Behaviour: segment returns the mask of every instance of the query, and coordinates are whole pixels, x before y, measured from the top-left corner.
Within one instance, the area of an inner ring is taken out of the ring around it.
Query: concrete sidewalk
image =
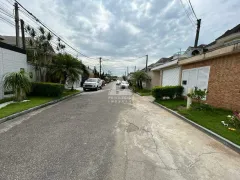
[[[239,154],[202,132],[168,112],[151,103],[153,101],[152,97],[141,97],[135,94],[132,107],[120,113],[116,133],[116,139],[115,154],[117,154],[112,161],[113,165],[111,175],[109,179],[145,180],[160,179],[190,179],[188,180],[197,179],[217,179],[239,179],[240,175],[240,158]],[[121,177],[120,173],[125,173],[125,178]],[[115,177],[117,173],[119,176]]]

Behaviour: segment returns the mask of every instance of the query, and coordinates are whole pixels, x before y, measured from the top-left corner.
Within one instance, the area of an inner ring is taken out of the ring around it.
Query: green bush
[[[11,101],[15,100],[14,99],[14,97],[7,97],[9,98],[0,99],[0,104],[3,103]]]
[[[182,97],[183,89],[185,89],[181,86],[168,86],[160,87],[162,86],[157,86],[152,89],[152,94],[154,98],[155,96],[155,99],[160,100],[158,99],[163,99],[163,97],[167,97],[171,99],[178,98]]]
[[[206,89],[203,90],[199,89],[197,88],[199,87],[195,87],[193,92],[186,95],[189,97],[190,97],[195,100],[199,103],[206,97],[207,93],[208,93]]]
[[[64,90],[64,86],[63,84],[53,83],[33,82],[32,85],[32,90],[30,94],[32,96],[39,96],[54,97],[58,97],[62,95]]]

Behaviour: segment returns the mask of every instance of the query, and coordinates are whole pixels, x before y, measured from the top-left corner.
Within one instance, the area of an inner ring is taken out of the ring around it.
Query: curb
[[[142,96],[140,93],[136,92],[135,92],[137,95]]]
[[[38,106],[34,107],[31,108],[17,113],[11,115],[0,119],[0,124],[7,121],[15,118],[26,114],[33,111],[37,110],[50,105],[55,104],[66,99],[68,99],[72,97],[80,94],[82,92],[78,92],[78,93],[73,94],[63,97],[59,99],[54,100]]]
[[[176,116],[181,119],[190,124],[196,128],[200,130],[208,135],[212,137],[221,143],[230,148],[236,152],[240,154],[240,146],[219,135],[204,127],[196,123],[181,115],[175,111],[172,110],[162,105],[157,103],[158,102],[151,102],[154,104],[166,110],[172,114]]]

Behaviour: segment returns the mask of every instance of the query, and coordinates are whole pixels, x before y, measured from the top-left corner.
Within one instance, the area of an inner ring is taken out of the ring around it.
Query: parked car
[[[122,81],[120,85],[120,88],[123,89],[128,88],[129,87],[129,83],[126,81]]]
[[[121,81],[119,80],[117,80],[116,85],[120,85],[121,83]]]
[[[102,80],[98,78],[90,78],[86,80],[83,85],[83,90],[86,91],[88,89],[97,90],[102,88]]]

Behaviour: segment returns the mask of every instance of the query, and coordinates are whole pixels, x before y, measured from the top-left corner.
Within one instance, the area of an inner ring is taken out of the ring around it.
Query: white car
[[[116,85],[120,85],[121,83],[121,81],[119,80],[117,80]]]
[[[129,87],[129,83],[126,81],[122,81],[120,85],[120,88],[124,89]]]
[[[86,80],[83,85],[83,89],[85,92],[88,88],[89,89],[97,90],[102,88],[102,80],[98,78],[90,78]]]

